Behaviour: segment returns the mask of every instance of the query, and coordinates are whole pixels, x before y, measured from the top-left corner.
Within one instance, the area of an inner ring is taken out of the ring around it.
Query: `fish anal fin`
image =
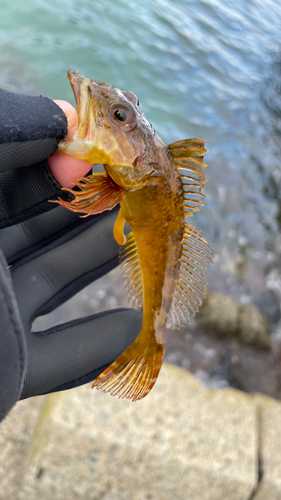
[[[101,173],[97,174],[93,174],[87,177],[82,178],[73,183],[76,188],[80,190],[75,190],[68,188],[62,188],[62,190],[68,191],[74,195],[74,199],[71,202],[65,201],[60,198],[54,202],[71,211],[85,214],[83,217],[104,212],[104,211],[113,209],[122,199],[127,191],[120,187],[105,173]]]
[[[131,232],[127,237],[125,246],[121,249],[120,256],[121,268],[127,294],[128,298],[128,301],[138,308],[142,307],[143,300],[143,296],[142,275],[139,256],[137,247],[133,232]]]
[[[207,281],[204,275],[205,267],[201,262],[212,263],[213,259],[213,252],[204,238],[203,239],[202,233],[193,226],[185,222],[179,272],[174,295],[167,321],[167,326],[173,329],[181,326],[185,326],[189,320],[191,315],[193,317],[198,310],[207,291]]]

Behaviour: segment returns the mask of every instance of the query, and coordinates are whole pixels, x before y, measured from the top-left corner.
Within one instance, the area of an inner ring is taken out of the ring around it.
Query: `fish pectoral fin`
[[[164,358],[164,348],[161,346],[150,346],[146,347],[141,345],[137,338],[130,347],[126,349],[124,353],[101,374],[98,377],[92,385],[94,387],[105,392],[109,392],[113,396],[117,395],[122,399],[126,398],[135,401],[142,399],[150,392],[155,383],[161,368]]]
[[[208,152],[205,148],[205,141],[198,139],[189,139],[185,140],[179,141],[167,146],[167,150],[172,158],[180,177],[184,194],[184,206],[185,216],[192,216],[195,211],[198,211],[203,204],[201,198],[207,197],[201,192],[207,181],[205,175],[205,169],[207,165],[203,161],[204,154]]]
[[[124,228],[125,222],[126,222],[122,212],[122,209],[120,208],[117,218],[114,225],[113,231],[114,237],[117,243],[122,246],[126,244],[127,238],[124,233]]]
[[[143,292],[142,275],[139,256],[136,241],[134,237],[133,232],[130,232],[126,239],[126,246],[121,249],[120,256],[121,268],[127,294],[128,298],[128,302],[132,302],[132,305],[138,308],[141,308],[143,303]]]
[[[75,188],[80,188],[76,190],[68,188],[63,188],[61,189],[69,192],[74,195],[74,199],[69,202],[65,201],[60,198],[54,202],[71,211],[85,214],[83,217],[104,212],[104,211],[113,209],[122,199],[127,191],[116,184],[112,180],[106,173],[100,173],[98,174],[93,174],[77,180],[77,182],[73,183]]]

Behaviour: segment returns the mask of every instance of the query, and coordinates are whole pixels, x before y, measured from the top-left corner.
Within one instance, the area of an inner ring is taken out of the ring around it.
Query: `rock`
[[[271,339],[270,334],[271,329],[270,325],[268,321],[259,311],[255,305],[249,303],[249,305],[241,307],[239,316],[238,325],[238,332],[240,340],[245,344],[250,345],[254,345],[257,347],[266,349],[270,348],[271,343]]]
[[[198,318],[199,323],[205,328],[222,337],[231,337],[235,336],[237,332],[239,311],[240,309],[240,304],[229,297],[222,294],[221,292],[210,291],[209,292],[206,298],[203,302]]]
[[[256,347],[266,349],[270,348],[271,343],[271,339],[270,335],[271,331],[270,323],[259,311],[254,304],[242,305],[237,301],[219,292],[210,290],[202,305],[198,318],[198,323],[208,331],[222,338],[235,338],[244,344],[256,346]]]

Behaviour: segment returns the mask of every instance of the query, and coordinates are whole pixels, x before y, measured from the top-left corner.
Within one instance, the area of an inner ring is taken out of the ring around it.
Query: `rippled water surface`
[[[141,107],[165,143],[189,137],[199,137],[207,140],[208,184],[204,191],[209,197],[200,213],[195,216],[194,223],[202,230],[216,254],[215,264],[209,274],[212,287],[225,292],[245,303],[254,302],[270,319],[277,335],[279,330],[281,287],[281,233],[281,173],[280,164],[281,142],[281,4],[275,0],[234,0],[226,2],[222,0],[190,1],[146,0],[140,1],[110,0],[97,1],[55,0],[15,0],[9,3],[0,0],[0,60],[1,64],[0,85],[13,90],[35,93],[41,92],[53,98],[73,99],[66,75],[68,69],[73,68],[92,78],[108,82],[115,86],[129,89],[138,95]]]

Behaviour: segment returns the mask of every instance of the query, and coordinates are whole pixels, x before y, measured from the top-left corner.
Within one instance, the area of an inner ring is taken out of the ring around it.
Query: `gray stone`
[[[233,389],[214,391],[207,390],[192,374],[170,365],[164,365],[156,385],[146,398],[136,403],[117,399],[96,390],[90,390],[88,386],[46,397],[31,440],[29,449],[23,448],[21,456],[21,480],[17,497],[9,496],[9,481],[5,481],[1,499],[34,500],[66,500],[78,499],[97,500],[159,500],[223,500],[248,500],[257,482],[257,444],[256,409],[252,397]],[[7,467],[12,467],[15,453],[13,442],[18,433],[17,423],[24,411],[28,413],[32,401],[20,402],[5,423],[6,445],[2,450],[2,460],[1,473],[4,478],[8,473]]]
[[[271,329],[270,325],[268,321],[259,311],[255,305],[249,303],[249,305],[242,307],[240,311],[238,325],[239,338],[244,344],[257,346],[257,347],[266,349],[270,348],[271,343],[271,339],[270,334]]]
[[[204,300],[198,316],[199,323],[208,330],[212,331],[219,336],[226,337],[232,337],[237,333],[239,310],[240,312],[240,304],[229,297],[219,292],[209,291],[205,300]]]
[[[261,314],[256,306],[252,304],[244,306],[237,301],[219,292],[216,292],[211,290],[204,301],[198,316],[198,320],[199,324],[219,337],[224,338],[235,338],[245,345],[253,345],[259,348],[269,349],[271,344],[271,329],[270,324],[266,318]]]

